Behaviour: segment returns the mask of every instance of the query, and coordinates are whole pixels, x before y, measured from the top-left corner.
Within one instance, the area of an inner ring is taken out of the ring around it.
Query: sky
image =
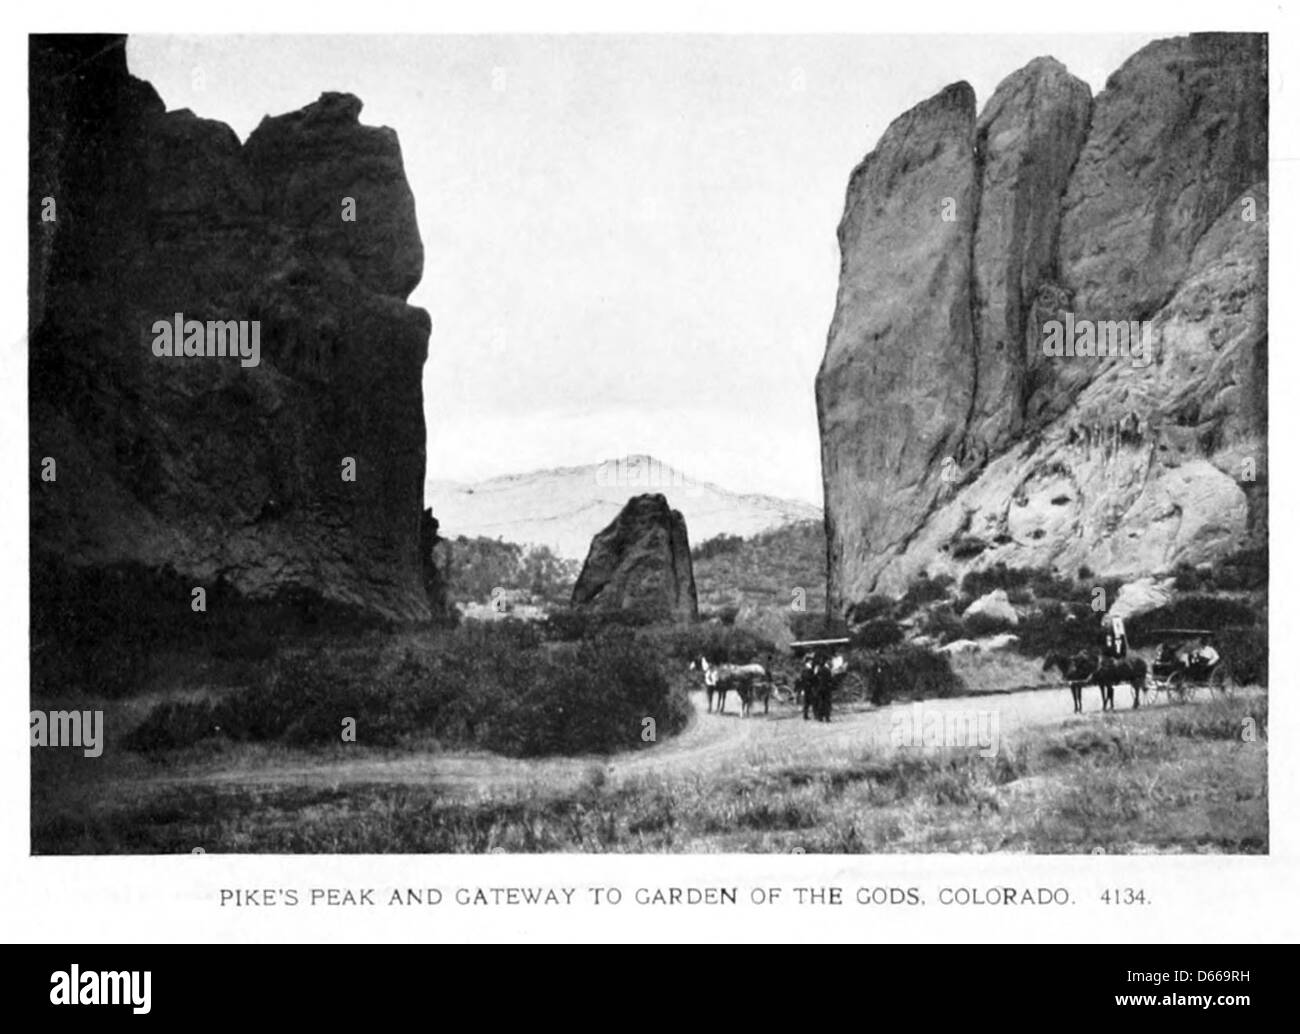
[[[301,108],[326,91],[354,92],[365,103],[360,120],[398,132],[425,250],[424,274],[409,301],[430,311],[433,326],[424,380],[429,479],[469,481],[540,468],[583,465],[629,454],[650,454],[696,479],[821,504],[820,455],[813,387],[835,301],[839,268],[836,234],[849,174],[895,117],[960,78],[971,83],[982,106],[1001,79],[1037,56],[1051,54],[1099,93],[1107,77],[1152,36],[725,36],[541,36],[132,36],[127,44],[130,70],[153,84],[167,105],[228,123],[244,140],[263,117]]]

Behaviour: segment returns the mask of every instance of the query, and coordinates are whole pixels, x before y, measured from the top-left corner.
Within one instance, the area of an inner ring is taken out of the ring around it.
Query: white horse
[[[691,669],[703,671],[707,700],[706,710],[711,712],[715,691],[719,697],[718,713],[724,712],[726,695],[728,689],[735,689],[741,699],[741,717],[750,715],[754,687],[757,682],[764,705],[764,713],[768,714],[772,685],[771,680],[765,668],[759,664],[738,665],[730,664],[712,665],[703,655],[691,663]]]

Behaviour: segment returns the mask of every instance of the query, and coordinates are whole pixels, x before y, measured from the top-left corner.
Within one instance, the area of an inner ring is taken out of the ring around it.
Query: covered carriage
[[[1194,689],[1207,687],[1227,693],[1232,685],[1231,673],[1225,662],[1214,652],[1211,659],[1205,660],[1187,644],[1198,641],[1206,644],[1214,634],[1213,630],[1184,628],[1153,629],[1151,634],[1160,640],[1157,656],[1152,665],[1149,681],[1151,690],[1183,701]]]

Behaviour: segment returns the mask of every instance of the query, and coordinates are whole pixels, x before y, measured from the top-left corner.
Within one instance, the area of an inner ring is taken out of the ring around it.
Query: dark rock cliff
[[[84,607],[135,610],[135,618],[191,613],[188,589],[177,599],[159,598],[159,587],[204,586],[231,609],[344,614],[351,619],[410,620],[430,617],[420,545],[425,439],[421,381],[431,322],[405,300],[422,275],[422,248],[394,131],[361,125],[356,97],[328,93],[301,111],[264,120],[242,147],[232,129],[184,110],[168,112],[152,87],[128,74],[123,37],[36,36],[31,39],[30,443],[34,626],[57,610],[66,623],[80,620],[66,599],[111,571],[111,598],[86,593]],[[177,315],[203,321],[259,321],[260,362],[221,356],[158,357],[153,324]],[[355,221],[344,221],[345,197],[355,204]],[[41,477],[52,457],[56,478]]]

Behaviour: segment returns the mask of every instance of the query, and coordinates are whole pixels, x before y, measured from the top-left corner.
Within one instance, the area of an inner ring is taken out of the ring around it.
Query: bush
[[[1180,592],[1196,592],[1202,590],[1208,582],[1213,583],[1207,572],[1202,572],[1192,565],[1184,562],[1176,567],[1174,573],[1174,588]]]
[[[957,560],[969,559],[979,555],[988,548],[988,544],[977,536],[966,535],[956,538],[950,545],[949,550],[952,557]]]
[[[905,617],[925,604],[948,599],[949,590],[956,580],[950,575],[942,574],[931,578],[923,575],[909,583],[907,590],[898,602],[895,612],[898,617]]]
[[[866,675],[872,702],[878,706],[896,700],[916,700],[951,696],[961,691],[962,687],[946,655],[913,646],[901,645],[878,651],[851,650],[848,659],[849,667]]]
[[[1097,650],[1103,638],[1099,615],[1086,604],[1053,602],[1021,618],[1014,632],[1020,637],[1016,647],[1019,653],[1029,656],[1042,657],[1055,652],[1073,653],[1082,650]]]
[[[1006,618],[990,614],[978,612],[966,615],[962,618],[962,628],[967,638],[977,638],[1007,632],[1015,631],[1018,626],[1014,626]]]
[[[307,746],[340,745],[344,719],[354,719],[357,743],[367,746],[388,746],[431,735],[441,743],[482,748],[516,756],[599,753],[646,746],[644,719],[654,719],[655,739],[681,731],[690,717],[690,706],[683,692],[670,686],[656,647],[628,629],[612,629],[575,643],[545,644],[526,623],[504,621],[459,629],[399,658],[384,657],[379,647],[344,651],[283,654],[268,679],[214,703],[164,704],[154,709],[128,741],[132,749],[148,751],[185,746],[214,735],[240,740]]]
[[[775,644],[747,629],[705,624],[696,624],[658,628],[640,633],[643,640],[650,644],[659,656],[671,658],[680,665],[704,656],[713,664],[729,663],[742,664],[755,662],[776,650]]]
[[[896,645],[901,642],[904,636],[903,630],[896,622],[884,619],[870,621],[856,628],[852,634],[850,648],[861,650],[877,650]]]
[[[849,633],[848,623],[843,620],[825,613],[808,611],[809,612],[791,612],[790,617],[790,625],[792,633],[797,640],[847,637]]]
[[[944,604],[932,608],[923,615],[920,622],[921,633],[934,637],[942,644],[964,636],[964,627],[961,619],[950,604]]]
[[[172,749],[191,745],[207,738],[221,735],[211,702],[207,701],[187,702],[166,702],[155,707],[141,724],[123,739],[128,750],[147,751]]]
[[[734,605],[720,607],[711,611],[702,611],[701,619],[705,621],[716,620],[726,626],[733,626],[741,608]]]
[[[1205,629],[1213,631],[1227,627],[1248,628],[1256,624],[1256,615],[1251,606],[1232,599],[1213,595],[1202,594],[1185,596],[1175,599],[1165,606],[1133,618],[1128,623],[1129,640],[1136,646],[1154,645],[1164,637],[1157,630],[1168,628]]]
[[[597,636],[612,628],[639,628],[666,621],[666,616],[634,608],[619,609],[556,608],[541,624],[547,639],[560,642],[572,642]]]
[[[1214,565],[1212,569],[1212,578],[1216,589],[1232,591],[1251,590],[1267,588],[1269,579],[1269,557],[1268,546],[1240,551],[1225,558]]]
[[[691,550],[692,560],[697,562],[707,560],[719,556],[739,551],[745,545],[745,540],[740,536],[723,533],[702,542]]]
[[[1239,684],[1267,686],[1269,669],[1269,641],[1267,631],[1261,628],[1229,628],[1218,631],[1213,641],[1221,656],[1221,662],[1226,668],[1230,677]]]
[[[849,624],[854,625],[870,622],[883,617],[891,612],[895,608],[895,603],[890,597],[882,595],[872,595],[851,605],[848,609],[847,616]]]

